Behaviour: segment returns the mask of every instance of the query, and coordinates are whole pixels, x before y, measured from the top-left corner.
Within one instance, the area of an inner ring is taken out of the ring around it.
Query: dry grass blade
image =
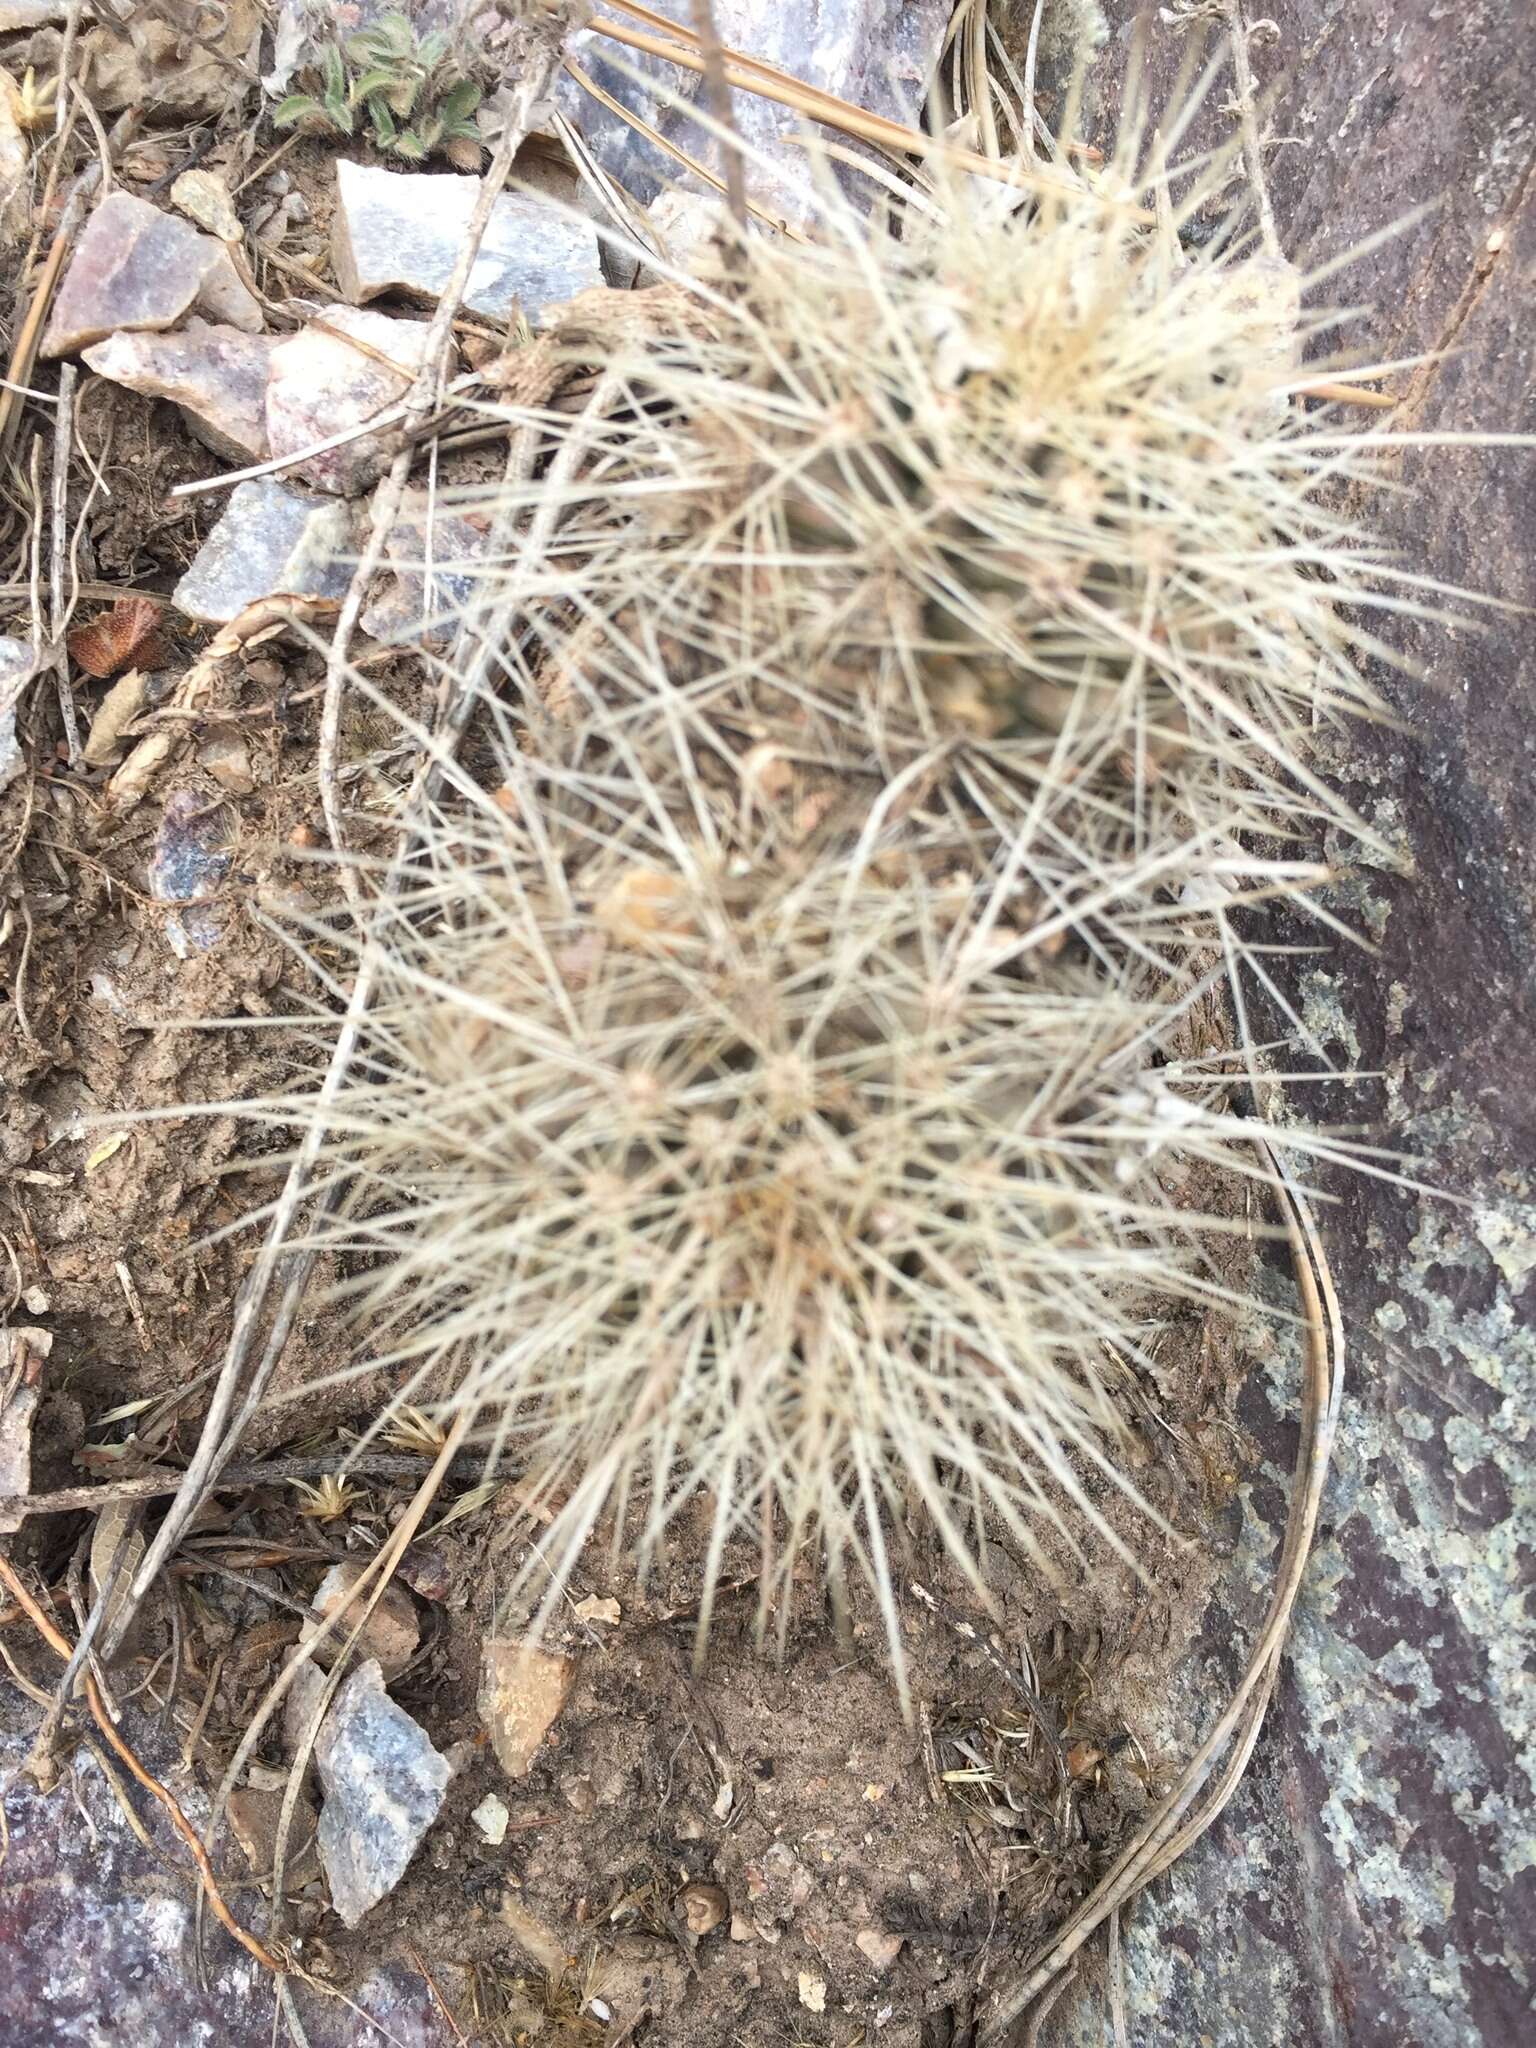
[[[1141,1827],[1098,1886],[1030,1964],[1021,1983],[998,1993],[979,2031],[980,2048],[1001,2048],[1022,2014],[1070,1964],[1093,1932],[1190,1848],[1218,1816],[1234,1792],[1253,1747],[1274,1682],[1311,1547],[1328,1470],[1342,1395],[1344,1338],[1337,1297],[1307,1201],[1268,1143],[1256,1139],[1282,1207],[1304,1314],[1305,1362],[1301,1436],[1290,1511],[1269,1610],[1244,1672],[1225,1710],[1151,1818]],[[1230,1754],[1213,1782],[1211,1769],[1230,1745]]]

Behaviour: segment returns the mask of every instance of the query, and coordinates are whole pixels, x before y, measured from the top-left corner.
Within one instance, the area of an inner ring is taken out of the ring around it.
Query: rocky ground
[[[10,1292],[0,1495],[156,1481],[184,1464],[252,1248],[246,1235],[205,1242],[274,1191],[248,1136],[224,1118],[105,1131],[97,1118],[242,1095],[282,1079],[283,1041],[260,1027],[304,988],[262,915],[317,907],[323,656],[475,190],[464,153],[416,163],[371,135],[272,128],[305,10],[234,0],[217,10],[119,6],[121,29],[55,5],[0,6],[0,174],[13,312],[3,420],[7,578],[0,601],[0,932],[11,995],[0,1015],[0,1288]],[[1055,1587],[1004,1574],[1002,1616],[988,1625],[913,1531],[923,1585],[907,1616],[916,1720],[902,1720],[864,1611],[838,1636],[810,1586],[781,1670],[756,1653],[749,1557],[700,1677],[689,1668],[698,1586],[685,1558],[649,1587],[597,1549],[544,1660],[499,1639],[496,1584],[530,1538],[515,1488],[457,1468],[318,1727],[313,1766],[291,1782],[306,1696],[278,1710],[239,1768],[213,1870],[241,1927],[264,1926],[282,1801],[289,1795],[286,2024],[313,2042],[412,2041],[960,2044],[989,1985],[1088,1889],[1229,1686],[1270,1571],[1293,1445],[1297,1361],[1271,1331],[1184,1328],[1166,1360],[1176,1448],[1151,1444],[1141,1481],[1194,1550],[1170,1542],[1141,1583],[1106,1555]],[[1463,1207],[1351,1183],[1329,1221],[1351,1332],[1349,1422],[1286,1674],[1247,1781],[1215,1830],[1139,1906],[1123,1933],[1130,2038],[1452,2044],[1519,2039],[1531,1992],[1519,1814],[1528,1798],[1529,1300],[1536,1222],[1530,1185],[1528,751],[1520,687],[1529,624],[1515,615],[1485,631],[1403,626],[1419,674],[1378,678],[1411,729],[1352,739],[1334,764],[1406,859],[1339,888],[1376,950],[1301,961],[1292,981],[1312,1030],[1385,1076],[1366,1114],[1428,1157]],[[104,1673],[137,1773],[76,1704],[41,1788],[24,1768],[60,1667],[14,1599],[0,1606],[0,1741],[9,1850],[0,1871],[0,2013],[7,2042],[271,2040],[274,1973],[215,1925],[155,1779],[199,1828],[274,1673],[403,1514],[436,1445],[396,1441],[338,1493],[325,1481],[371,1414],[368,1382],[294,1401],[340,1355],[342,1332],[301,1316],[267,1413]],[[1516,320],[1532,268],[1530,66],[1500,9],[1436,19],[1351,0],[1281,0],[1251,35],[1271,189],[1287,245],[1321,263],[1423,203],[1441,202],[1344,276],[1362,347],[1379,360],[1456,350],[1390,377],[1416,426],[1533,429],[1530,347]],[[550,304],[635,282],[596,232],[601,215],[553,128],[523,152],[453,326],[456,379],[490,375]],[[358,625],[364,673],[406,709],[429,703],[441,620],[486,538],[433,495],[500,458],[452,406],[437,408]],[[1390,534],[1437,574],[1529,604],[1529,458],[1452,449],[1409,457]],[[942,35],[947,8],[848,0],[852,39],[817,38],[822,9],[715,4],[723,38],[894,114]],[[70,1601],[144,1538],[161,1496],[33,1516],[2,1545],[73,1636]],[[685,243],[699,216],[566,79],[559,99],[609,176]],[[387,808],[412,769],[364,706],[348,705],[337,759],[348,806]],[[1132,9],[1109,7],[1085,128],[1113,134]],[[1048,8],[1037,73],[1048,112],[1096,9]],[[1089,1960],[1039,2038],[1103,2040],[1102,1964]],[[1170,78],[1208,7],[1171,8],[1152,27],[1152,67]],[[794,154],[757,100],[752,128],[792,195]],[[1022,64],[1032,9],[995,9]],[[686,123],[610,75],[674,139]],[[1053,1811],[1050,1743],[1071,1776],[1066,1809]],[[49,79],[78,80],[59,133]]]

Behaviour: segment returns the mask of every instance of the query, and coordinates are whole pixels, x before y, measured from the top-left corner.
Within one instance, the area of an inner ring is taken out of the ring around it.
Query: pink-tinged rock
[[[323,498],[272,478],[260,478],[235,486],[226,510],[173,593],[174,601],[185,614],[204,623],[225,624],[258,599],[276,594],[342,599],[350,582],[357,539],[351,508],[335,499]]]
[[[10,1848],[0,1880],[0,2037],[6,2048],[59,2048],[111,2041],[128,2048],[272,2048],[272,1981],[208,1914],[200,1945],[206,1963],[197,1969],[186,1845],[157,1801],[144,1796],[136,1823],[150,1839],[137,1839],[120,1797],[88,1751],[66,1759],[67,1782],[45,1796],[22,1771],[38,1716],[9,1713],[0,1734],[0,1783],[4,1784]],[[293,1983],[311,2048],[376,2048],[389,2041],[415,2048],[456,2048],[455,2035],[422,1976],[406,1957],[348,1977],[348,2003]],[[179,1734],[131,1701],[122,1704],[122,1735],[146,1769],[171,1786],[194,1827],[208,1827],[207,1793],[184,1772]],[[262,1927],[265,1912],[254,1882],[241,1883],[241,1852],[221,1833],[213,1855],[228,1904],[242,1925]],[[302,1820],[291,1839],[290,1873],[303,1837]]]
[[[491,1638],[484,1645],[478,1703],[481,1718],[503,1768],[513,1778],[525,1777],[568,1697],[575,1671],[575,1661],[514,1638]]]
[[[269,453],[265,406],[270,360],[277,343],[273,337],[251,335],[232,327],[211,325],[194,319],[183,330],[165,334],[119,331],[84,351],[84,362],[99,375],[149,397],[177,403],[192,432],[221,458],[236,463],[264,460]]]
[[[338,305],[274,348],[266,398],[266,420],[270,451],[274,459],[297,454],[386,412],[404,397],[423,358],[428,330],[426,324]],[[349,497],[364,493],[382,474],[398,444],[397,432],[388,426],[296,463],[288,473],[326,491]]]
[[[341,159],[337,164],[337,203],[333,217],[333,254],[338,282],[348,298],[359,303],[394,289],[435,300],[449,284],[481,187],[480,179],[452,174],[394,172]],[[541,196],[505,193],[496,199],[463,296],[471,311],[505,322],[519,306],[530,322],[536,323],[546,307],[604,282],[596,233],[589,221],[571,217]]]
[[[160,332],[170,328],[194,308],[252,335],[262,332],[261,308],[238,278],[225,245],[141,199],[116,190],[100,203],[84,227],[56,298],[40,352],[46,357],[70,355],[120,330]]]
[[[373,638],[389,644],[447,645],[462,620],[492,588],[486,578],[490,528],[484,517],[469,518],[439,507],[433,517],[426,491],[412,491],[406,494],[401,518],[386,536],[386,555],[391,571],[362,615],[361,625]]]

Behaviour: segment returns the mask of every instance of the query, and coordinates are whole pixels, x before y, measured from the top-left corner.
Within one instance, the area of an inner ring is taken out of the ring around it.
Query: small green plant
[[[361,120],[380,149],[413,162],[440,152],[461,169],[479,169],[482,143],[473,117],[483,95],[480,85],[461,72],[445,32],[431,31],[419,36],[406,14],[393,11],[340,43],[322,44],[312,71],[318,90],[289,94],[274,111],[274,127],[282,128],[316,117],[346,136],[357,132]]]

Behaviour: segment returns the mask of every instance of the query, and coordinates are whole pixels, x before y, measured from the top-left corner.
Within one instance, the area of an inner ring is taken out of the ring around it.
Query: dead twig
[[[44,1494],[0,1496],[0,1519],[82,1511],[97,1512],[109,1505],[154,1499],[175,1493],[186,1478],[183,1471],[159,1471],[111,1482],[63,1489]],[[422,1465],[420,1457],[375,1455],[350,1460],[319,1456],[288,1458],[225,1468],[218,1477],[218,1489],[232,1490],[284,1483],[293,1479],[315,1479],[345,1470],[370,1477],[403,1478],[420,1476]]]
[[[100,163],[94,160],[81,171],[66,202],[26,312],[19,325],[0,393],[0,470],[10,465],[25,402],[21,392],[31,385],[40,342],[52,300],[76,234],[101,177]],[[116,121],[108,139],[112,149],[119,150],[142,118],[138,109],[131,109]],[[59,161],[57,155],[39,216],[45,215]]]
[[[74,401],[78,372],[72,363],[61,367],[52,447],[50,527],[50,619],[53,663],[69,764],[72,768],[80,765],[81,740],[70,680],[70,659],[65,637],[74,602],[66,591],[67,535],[67,493],[74,424]]]
[[[341,712],[351,640],[369,588],[383,558],[386,542],[399,516],[415,454],[412,435],[443,402],[446,346],[495,204],[507,182],[516,153],[526,139],[560,57],[563,24],[556,24],[530,59],[517,88],[491,166],[485,175],[451,277],[439,300],[428,329],[419,370],[403,405],[403,443],[375,496],[368,539],[344,600],[327,657],[326,690],[320,725],[318,771],[320,802],[331,841],[338,853],[345,852],[338,788]],[[343,865],[342,880],[355,907],[360,899],[360,884],[351,869]]]
[[[1079,183],[1014,161],[996,160],[883,116],[874,115],[746,53],[722,45],[722,68],[726,84],[788,107],[809,119],[902,155],[939,158],[954,169],[1025,190],[1037,190],[1082,200],[1089,190]],[[627,13],[661,25],[667,33],[654,33],[600,17],[588,24],[595,33],[702,75],[707,64],[692,32],[627,0],[615,0]],[[1133,202],[1104,197],[1102,204],[1127,208],[1132,217],[1152,225],[1153,215]]]
[[[747,207],[741,145],[732,110],[731,86],[727,76],[722,45],[714,19],[711,0],[692,0],[695,36],[702,61],[702,72],[707,101],[715,118],[725,132],[722,144],[726,196],[729,209],[740,230],[746,231]]]

